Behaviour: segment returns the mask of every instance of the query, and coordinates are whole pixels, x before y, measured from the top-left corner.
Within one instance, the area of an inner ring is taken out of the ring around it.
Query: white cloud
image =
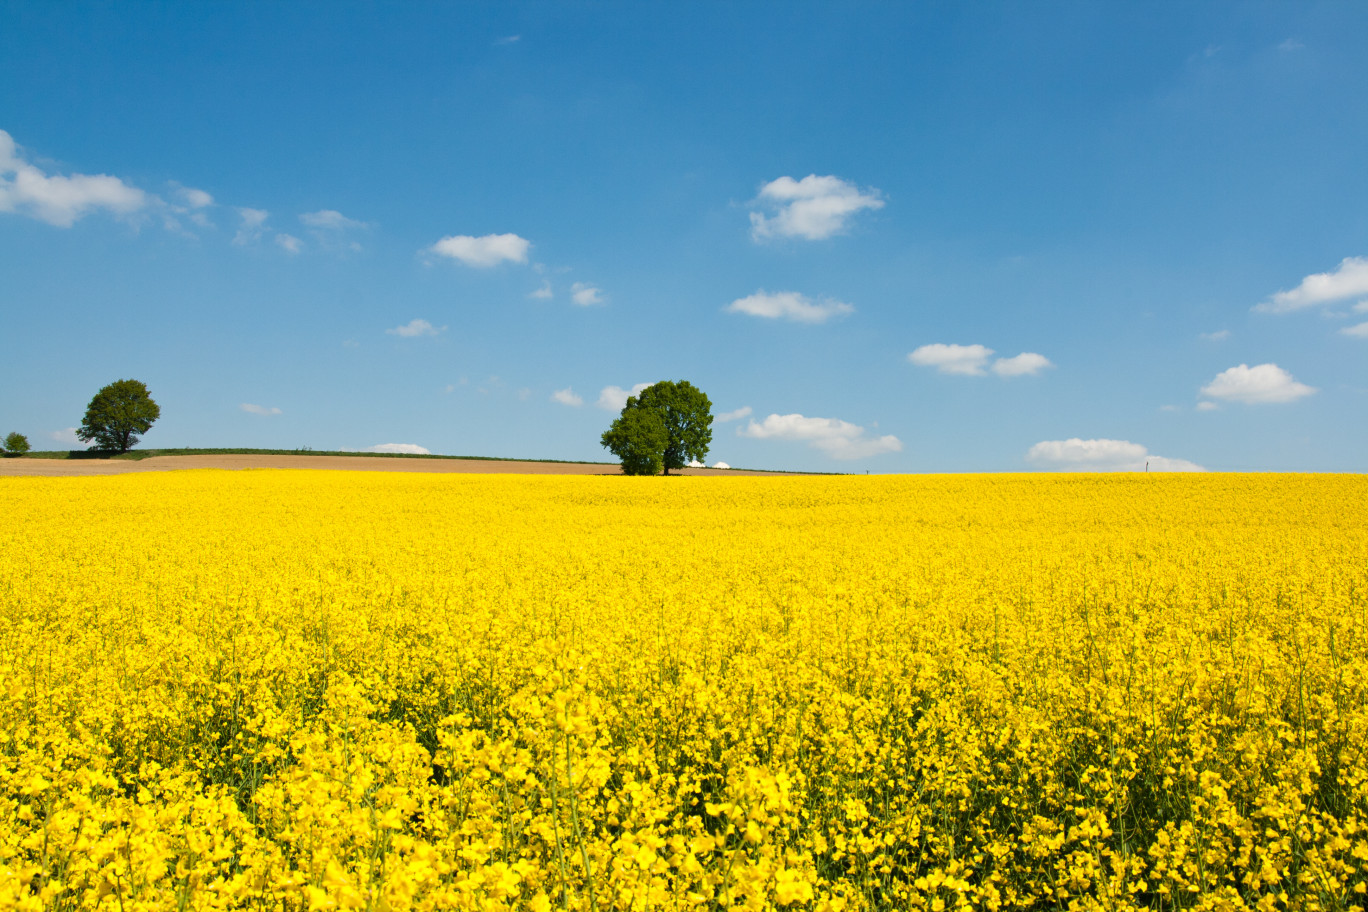
[[[239,408],[246,413],[262,416],[273,416],[282,414],[282,410],[276,407],[268,407],[247,403],[242,403]]]
[[[274,239],[277,244],[291,254],[298,254],[302,247],[302,243],[300,239],[291,235],[282,233],[276,235]]]
[[[435,336],[447,330],[448,326],[435,327],[426,320],[416,318],[407,324],[385,330],[386,334],[391,334],[406,338],[425,336]]]
[[[743,407],[716,415],[714,421],[722,423],[733,421],[748,417],[752,414],[752,408],[748,405]]]
[[[606,304],[606,300],[603,296],[601,289],[591,285],[577,282],[572,285],[571,296],[574,303],[580,306],[593,306]]]
[[[908,362],[919,366],[932,367],[944,374],[971,376],[983,376],[994,350],[980,344],[966,345],[934,343],[919,347],[907,355]],[[1024,352],[1010,358],[998,358],[993,361],[990,370],[1002,377],[1011,377],[1033,375],[1055,366],[1048,358],[1037,353]]]
[[[213,204],[214,200],[211,194],[201,189],[183,186],[172,182],[173,192],[186,209],[199,209],[207,207]]]
[[[1007,377],[1034,375],[1045,369],[1055,366],[1048,359],[1038,353],[1024,352],[1012,358],[998,358],[991,367],[992,371],[1000,376]]]
[[[1357,313],[1368,313],[1368,299],[1355,304],[1352,310]]]
[[[599,408],[610,411],[620,411],[625,407],[628,396],[635,396],[653,384],[650,383],[638,383],[629,390],[613,385],[602,388],[596,404]]]
[[[1368,294],[1368,257],[1345,257],[1334,271],[1309,275],[1294,290],[1277,292],[1267,301],[1254,306],[1255,311],[1271,313],[1288,313],[1325,303]]]
[[[1026,455],[1027,462],[1056,471],[1106,472],[1115,471],[1145,471],[1164,472],[1195,472],[1206,471],[1203,467],[1189,461],[1150,454],[1144,445],[1121,440],[1071,438],[1066,440],[1043,441],[1031,446]]]
[[[92,211],[104,210],[117,216],[130,216],[147,206],[155,198],[115,177],[104,175],[73,174],[68,176],[49,175],[23,158],[10,134],[0,129],[0,212],[12,212],[29,216],[59,227],[69,227]]]
[[[1313,394],[1316,389],[1295,380],[1290,373],[1273,363],[1250,366],[1243,364],[1233,367],[1217,375],[1211,383],[1201,389],[1201,393],[1212,398],[1249,403],[1275,403],[1290,402]]]
[[[531,243],[515,234],[495,234],[476,236],[457,235],[443,238],[428,248],[428,252],[457,260],[469,266],[480,268],[492,267],[502,262],[526,263]]]
[[[528,297],[535,300],[549,300],[553,298],[553,292],[551,284],[549,280],[543,280],[542,286],[529,294]]]
[[[1199,401],[1195,407],[1197,411],[1211,411],[1218,410],[1219,406],[1217,403],[1209,401]]]
[[[695,459],[690,461],[686,467],[693,468],[707,468],[706,464],[700,461]]]
[[[564,389],[554,391],[551,396],[551,400],[568,406],[577,407],[582,406],[584,401],[582,397],[575,393],[570,386]]]
[[[307,226],[318,229],[329,230],[343,230],[353,228],[363,228],[368,227],[367,223],[345,217],[337,210],[324,210],[301,214],[298,219]]]
[[[505,46],[515,44],[521,40],[521,36],[520,33],[495,39],[495,46]]]
[[[772,319],[785,319],[798,322],[815,324],[822,323],[833,317],[845,316],[855,311],[854,305],[826,298],[817,304],[804,295],[796,292],[768,293],[761,289],[754,294],[735,300],[725,308],[725,312],[738,313]]]
[[[752,238],[757,241],[773,237],[799,237],[810,240],[824,239],[844,231],[851,217],[863,209],[880,209],[884,204],[877,189],[862,192],[852,183],[831,175],[821,176],[811,174],[798,181],[785,175],[763,186],[755,202],[773,212],[771,216],[751,211]]]
[[[731,467],[728,463],[720,461],[716,461],[712,466],[712,468],[717,469],[730,469]]]
[[[386,443],[366,448],[360,452],[424,455],[430,455],[430,450],[419,445],[407,443]]]
[[[235,208],[241,220],[239,229],[232,242],[238,245],[245,245],[259,240],[263,233],[265,223],[270,213],[266,210],[243,207]]]
[[[806,417],[800,414],[771,414],[759,423],[752,419],[745,427],[738,429],[738,435],[758,439],[771,439],[801,441],[835,459],[854,459],[901,451],[903,445],[893,434],[876,437],[867,436],[865,428],[839,419],[814,417]]]
[[[1230,330],[1226,329],[1220,330],[1208,333],[1200,333],[1199,337],[1204,340],[1209,341],[1223,341],[1227,339],[1231,336]]]
[[[1353,326],[1343,328],[1339,331],[1345,335],[1358,338],[1368,338],[1368,322],[1364,322]]]
[[[61,430],[49,432],[49,438],[59,443],[74,445],[86,445],[77,435],[77,428],[73,427],[69,427]]]
[[[908,361],[919,366],[933,367],[942,373],[965,375],[982,375],[988,359],[993,355],[994,351],[980,344],[966,345],[935,343],[921,346],[907,355]]]

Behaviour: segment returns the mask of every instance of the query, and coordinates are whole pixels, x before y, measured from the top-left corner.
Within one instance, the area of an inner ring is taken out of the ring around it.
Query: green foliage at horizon
[[[634,397],[629,397],[619,417],[601,438],[601,443],[621,460],[624,474],[669,474],[669,469],[683,469],[693,461],[702,462],[707,456],[712,434],[711,402],[703,392],[687,381],[658,381]],[[652,414],[659,422],[643,417]]]
[[[89,404],[81,424],[77,431],[77,437],[84,442],[94,441],[100,449],[111,450],[121,453],[126,452],[138,443],[140,434],[145,434],[160,416],[160,408],[152,398],[146,386],[140,380],[117,380],[99,390]]]
[[[26,436],[17,432],[11,432],[5,439],[3,445],[3,449],[6,455],[20,456],[26,454],[30,449],[30,444]]]

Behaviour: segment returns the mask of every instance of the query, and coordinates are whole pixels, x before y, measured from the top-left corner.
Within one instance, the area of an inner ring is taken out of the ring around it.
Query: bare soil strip
[[[268,468],[404,472],[513,474],[621,475],[618,465],[523,461],[446,459],[405,459],[347,456],[220,454],[156,456],[140,460],[0,458],[0,476],[83,476],[209,468],[234,470]],[[787,474],[772,472],[704,468],[683,470],[680,474],[706,476],[746,475],[755,476]]]

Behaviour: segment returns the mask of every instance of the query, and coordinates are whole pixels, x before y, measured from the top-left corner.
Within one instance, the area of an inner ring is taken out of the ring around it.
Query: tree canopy
[[[629,397],[620,415],[601,439],[602,444],[622,460],[624,474],[669,474],[670,469],[682,469],[692,461],[701,461],[706,458],[711,440],[711,402],[703,392],[687,381],[661,381],[643,390],[637,396]]]
[[[117,380],[96,393],[89,404],[81,425],[77,431],[77,437],[86,442],[94,441],[99,449],[125,452],[138,443],[139,435],[147,432],[160,415],[160,408],[151,397],[147,388],[140,380]]]

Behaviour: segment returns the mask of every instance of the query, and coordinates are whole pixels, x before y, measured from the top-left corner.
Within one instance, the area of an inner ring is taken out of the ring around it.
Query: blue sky
[[[0,2],[0,433],[24,432],[36,449],[66,448],[93,392],[120,377],[145,381],[163,412],[142,445],[348,448],[405,445],[443,454],[609,460],[598,442],[625,390],[660,379],[688,379],[710,395],[718,418],[709,463],[856,473],[1158,468],[1345,471],[1368,469],[1368,20],[1366,4],[804,4],[798,3],[104,4]]]

